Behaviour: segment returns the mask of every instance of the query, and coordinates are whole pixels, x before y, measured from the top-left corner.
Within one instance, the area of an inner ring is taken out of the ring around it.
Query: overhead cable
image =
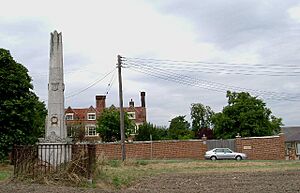
[[[167,70],[149,65],[139,65],[134,63],[126,62],[124,66],[143,73],[159,78],[170,81],[176,82],[182,84],[191,86],[195,86],[211,90],[219,92],[223,92],[229,90],[239,91],[239,92],[243,91],[247,91],[264,98],[282,100],[296,100],[300,97],[298,96],[294,96],[288,95],[285,93],[280,93],[274,92],[264,91],[253,89],[248,89],[239,87],[231,86],[220,83],[210,81],[202,80],[196,77],[192,77],[189,75],[180,74]]]
[[[168,70],[172,70],[192,72],[207,73],[231,74],[244,75],[253,75],[258,76],[256,75],[265,76],[288,76],[292,77],[296,76],[300,76],[300,67],[294,68],[288,68],[284,67],[278,68],[262,66],[258,67],[240,66],[226,66],[222,65],[220,66],[216,65],[198,64],[199,65],[193,64],[194,65],[183,63],[175,63],[151,61],[138,61],[126,60],[127,63],[134,63],[141,66],[145,65],[149,65],[162,68]]]
[[[97,84],[107,77],[107,76],[112,73],[116,70],[114,67],[114,69],[103,76],[99,77],[94,81],[86,87],[78,91],[73,92],[67,96],[66,97],[66,98],[70,98],[80,94],[85,91]]]

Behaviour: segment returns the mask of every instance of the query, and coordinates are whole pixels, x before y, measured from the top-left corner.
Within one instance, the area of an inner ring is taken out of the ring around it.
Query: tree
[[[118,109],[112,105],[110,108],[104,110],[97,120],[97,131],[100,135],[103,141],[108,142],[116,141],[121,139],[120,128],[120,113]],[[128,118],[127,113],[125,113],[124,118],[124,123],[125,137],[126,137],[131,133],[133,133],[134,127],[134,125],[130,119]]]
[[[152,136],[152,140],[157,140],[166,139],[167,137],[167,130],[166,128],[158,127],[150,123],[145,123],[142,125],[140,125],[136,135],[135,138],[138,141],[146,141],[151,140],[150,138],[150,134]]]
[[[168,137],[171,139],[189,139],[193,137],[192,133],[190,129],[190,123],[187,123],[189,122],[185,120],[185,116],[177,116],[170,121],[170,125],[168,131]]]
[[[212,137],[212,130],[210,129],[211,127],[212,122],[211,119],[214,114],[213,110],[208,106],[204,106],[203,104],[199,103],[193,103],[191,106],[191,113],[192,125],[192,129],[194,133],[197,138],[201,138],[204,133],[208,139],[211,139]]]
[[[45,119],[47,112],[44,103],[40,102],[38,98],[32,90],[33,86],[31,83],[31,79],[26,68],[15,61],[8,50],[0,49],[0,94],[1,92],[0,102],[0,159],[4,159],[11,150],[14,144],[33,144],[44,134],[45,126]]]
[[[203,128],[199,130],[195,133],[195,136],[200,139],[205,136],[207,139],[214,139],[213,130],[210,128]]]
[[[78,122],[79,123],[75,123],[69,124],[67,126],[67,133],[68,137],[71,137],[73,142],[75,143],[78,142],[82,142],[84,140],[85,136],[85,128],[83,124]]]
[[[213,110],[208,106],[204,106],[203,104],[199,103],[193,103],[191,106],[191,110],[192,128],[195,132],[196,131],[200,129],[207,128],[211,128],[211,118],[214,114]]]
[[[282,119],[277,117],[273,116],[271,111],[262,100],[252,96],[248,92],[243,92],[239,93],[227,91],[228,105],[224,107],[222,112],[215,114],[212,119],[214,126],[214,133],[215,137],[224,139],[229,138],[233,138],[239,133],[242,137],[257,136],[261,136],[272,135],[280,132],[280,127],[282,124]]]

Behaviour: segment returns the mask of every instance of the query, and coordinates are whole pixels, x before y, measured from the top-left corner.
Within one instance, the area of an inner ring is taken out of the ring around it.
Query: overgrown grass
[[[105,188],[109,189],[114,188],[120,189],[125,188],[139,182],[140,180],[151,176],[156,175],[167,173],[205,173],[216,172],[220,173],[229,172],[255,172],[259,171],[270,172],[277,171],[296,170],[300,170],[300,161],[250,161],[246,160],[242,161],[211,161],[189,160],[127,160],[123,162],[119,160],[112,160],[107,162],[101,166],[101,170],[96,173],[95,178],[95,187]]]
[[[123,162],[119,160],[108,160],[103,156],[98,158],[95,170],[94,179],[94,183],[90,185],[86,183],[81,183],[81,186],[88,187],[96,187],[104,189],[120,189],[128,187],[137,183],[143,179],[153,176],[162,174],[183,173],[211,173],[215,172],[219,173],[234,172],[256,172],[260,171],[267,172],[271,172],[293,170],[300,170],[300,161],[261,161],[263,160],[255,161],[251,160],[235,161],[220,161],[222,160],[215,161],[193,160],[136,160],[128,159]],[[13,172],[13,166],[6,164],[2,164],[0,167],[0,183],[10,178]],[[61,175],[65,179],[70,176]],[[51,178],[55,178],[57,176],[52,176]],[[50,178],[47,178],[49,182]]]

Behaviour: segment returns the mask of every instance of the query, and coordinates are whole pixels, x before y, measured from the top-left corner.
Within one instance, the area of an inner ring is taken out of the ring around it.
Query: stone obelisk
[[[51,33],[50,46],[50,53],[49,72],[48,95],[48,114],[46,122],[46,131],[45,142],[66,142],[67,134],[64,115],[64,91],[65,87],[64,83],[63,62],[62,34],[55,31]]]
[[[49,72],[48,95],[48,114],[46,120],[46,127],[45,138],[39,140],[39,158],[43,161],[55,167],[63,163],[70,161],[71,157],[71,146],[66,144],[71,141],[67,136],[65,121],[64,110],[64,90],[65,88],[63,74],[63,57],[62,38],[62,34],[55,31],[51,33],[50,46],[50,53]]]

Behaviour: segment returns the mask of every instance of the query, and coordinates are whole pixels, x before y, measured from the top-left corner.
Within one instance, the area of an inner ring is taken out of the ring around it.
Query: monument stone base
[[[45,138],[39,139],[38,148],[38,156],[41,161],[46,165],[49,165],[56,168],[56,167],[62,165],[60,164],[65,164],[71,161],[72,155],[72,146],[71,139],[69,138],[63,139],[56,135],[55,132],[51,132],[51,134]]]

